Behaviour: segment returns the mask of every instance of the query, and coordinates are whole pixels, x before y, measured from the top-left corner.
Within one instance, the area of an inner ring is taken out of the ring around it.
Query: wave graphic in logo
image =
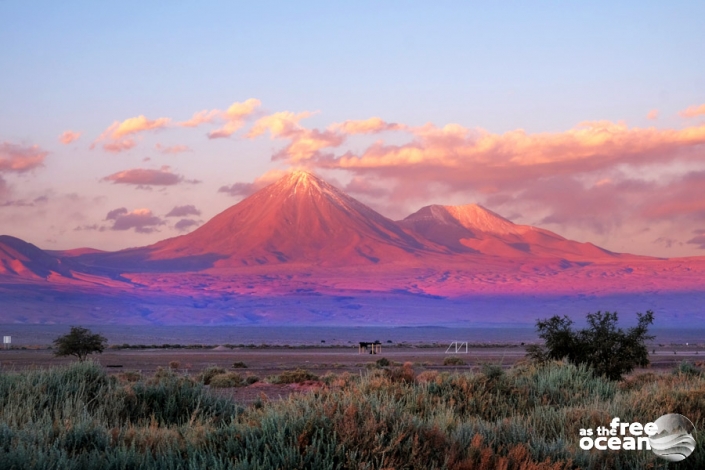
[[[658,433],[649,438],[652,451],[658,456],[668,461],[675,462],[683,460],[689,456],[695,449],[696,442],[692,435],[695,427],[689,419],[679,414],[666,414],[657,419],[654,423],[658,429]]]

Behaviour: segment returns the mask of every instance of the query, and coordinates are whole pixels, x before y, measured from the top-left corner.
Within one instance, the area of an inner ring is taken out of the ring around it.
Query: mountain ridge
[[[438,205],[425,206],[399,222],[391,220],[314,175],[303,170],[291,173],[221,212],[190,233],[162,240],[151,245],[110,252],[86,248],[44,253],[56,260],[67,260],[79,266],[103,268],[116,272],[183,272],[277,264],[334,266],[393,264],[412,266],[435,265],[458,262],[475,263],[483,256],[512,259],[531,258],[546,258],[576,261],[636,256],[614,253],[591,244],[573,241],[541,228],[517,224],[478,204],[468,204],[460,206]]]
[[[705,299],[705,257],[661,259],[611,252],[590,244],[570,240],[547,230],[515,223],[479,205],[423,207],[399,222],[387,218],[312,174],[293,173],[221,212],[193,232],[145,246],[108,253],[87,248],[48,252],[14,237],[0,237],[0,305],[5,323],[255,324],[303,324],[392,325],[440,323],[533,321],[548,310],[580,316],[591,310],[663,311],[669,322],[705,321],[701,306]]]

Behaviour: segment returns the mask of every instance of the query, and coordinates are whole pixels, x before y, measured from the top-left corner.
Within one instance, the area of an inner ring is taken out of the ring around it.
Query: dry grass
[[[700,430],[705,422],[705,376],[683,373],[635,376],[620,384],[593,376],[588,369],[555,362],[542,367],[527,364],[499,372],[490,368],[481,373],[416,372],[411,363],[361,374],[328,374],[312,392],[271,401],[264,397],[248,408],[240,407],[227,397],[215,397],[202,382],[243,385],[248,379],[235,373],[215,370],[197,380],[164,368],[151,378],[132,381],[110,377],[96,364],[78,364],[62,368],[0,375],[0,468],[59,468],[73,469],[126,468],[286,468],[503,469],[540,470],[587,468],[612,469],[667,468],[650,452],[585,452],[577,446],[579,429],[607,425],[614,415],[626,421],[648,421],[672,411],[689,417]],[[677,468],[705,468],[705,433],[696,433],[699,449]],[[309,371],[295,370],[276,376],[285,383],[312,381]]]

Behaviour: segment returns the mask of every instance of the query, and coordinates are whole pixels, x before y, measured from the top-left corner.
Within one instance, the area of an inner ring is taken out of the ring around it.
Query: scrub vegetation
[[[568,317],[553,316],[549,319],[536,321],[537,333],[545,342],[545,346],[532,345],[527,348],[528,354],[535,362],[543,362],[547,360],[566,359],[575,364],[587,364],[598,374],[614,380],[621,380],[623,375],[633,371],[635,367],[646,367],[649,363],[646,341],[654,339],[654,336],[648,334],[648,328],[654,321],[654,311],[647,311],[646,314],[637,313],[637,326],[630,328],[626,331],[618,327],[618,312],[599,312],[587,314],[588,327],[577,331],[572,330],[573,321]]]
[[[678,465],[667,464],[648,451],[583,451],[578,447],[580,429],[608,425],[614,415],[625,421],[647,422],[667,413],[680,413],[690,418],[699,430],[705,423],[705,376],[692,366],[680,366],[674,373],[633,375],[620,382],[596,375],[586,365],[549,361],[543,364],[522,363],[508,370],[487,367],[478,372],[416,371],[410,363],[356,374],[328,374],[318,379],[322,385],[309,393],[296,394],[282,400],[260,400],[245,407],[210,387],[247,386],[235,373],[216,369],[195,378],[164,368],[152,377],[108,375],[98,364],[87,362],[49,369],[0,374],[0,469],[177,469],[181,468],[238,469],[305,468],[316,469],[510,469],[537,470],[585,468],[625,469],[660,468],[705,468],[705,432],[695,433],[698,444],[695,453]],[[274,383],[317,380],[302,369],[270,379]]]

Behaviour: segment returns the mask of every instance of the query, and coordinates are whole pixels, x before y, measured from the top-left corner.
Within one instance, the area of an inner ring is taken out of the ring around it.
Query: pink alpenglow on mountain
[[[443,250],[406,231],[395,222],[383,216],[329,184],[307,172],[297,171],[254,194],[218,215],[202,226],[187,235],[162,241],[151,247],[151,259],[167,259],[187,255],[192,256],[215,253],[225,258],[214,263],[214,267],[238,267],[252,265],[295,263],[326,265],[372,264],[409,259],[416,260],[422,253]]]
[[[447,325],[532,323],[537,317],[555,313],[581,315],[592,310],[658,311],[670,322],[689,324],[705,320],[701,307],[705,298],[705,258],[662,259],[614,253],[589,243],[576,242],[541,228],[516,224],[479,205],[427,206],[398,222],[387,218],[310,173],[297,170],[220,213],[190,233],[143,247],[111,252],[86,249],[47,252],[11,236],[0,236],[0,302],[6,322],[82,322],[131,324],[262,324]]]
[[[461,206],[449,206],[433,205],[424,207],[399,223],[431,240],[460,252],[473,252],[502,257],[555,257],[573,260],[591,260],[621,256],[591,244],[572,241],[550,231],[531,226],[515,224],[499,215],[477,204],[469,204]]]

